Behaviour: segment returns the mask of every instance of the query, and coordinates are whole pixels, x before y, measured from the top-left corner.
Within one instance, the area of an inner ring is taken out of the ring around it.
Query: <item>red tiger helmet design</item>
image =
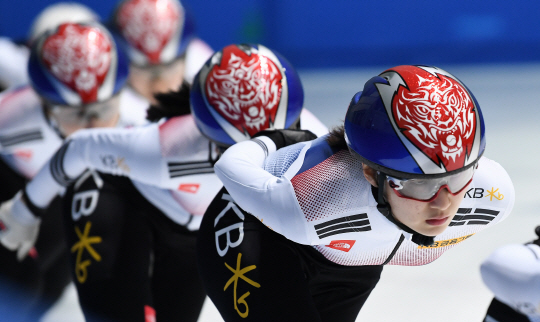
[[[209,103],[215,106],[217,111],[230,123],[234,125],[239,131],[246,132],[251,136],[263,129],[270,128],[274,122],[282,91],[282,75],[275,63],[267,57],[254,52],[249,55],[236,46],[228,46],[223,49],[223,54],[221,58],[221,63],[213,66],[206,79],[206,92]]]
[[[409,66],[402,66],[393,69],[400,74],[408,87],[401,86],[392,101],[392,114],[397,125],[406,137],[416,146],[426,154],[436,163],[443,163],[448,172],[462,167],[465,163],[465,156],[471,152],[476,126],[476,119],[474,111],[474,104],[468,92],[458,81],[443,74],[432,74],[424,70],[414,73],[408,72]]]

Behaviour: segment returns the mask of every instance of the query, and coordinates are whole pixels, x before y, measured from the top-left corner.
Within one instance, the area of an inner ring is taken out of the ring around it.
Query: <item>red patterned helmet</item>
[[[45,32],[34,42],[29,61],[29,74],[31,85],[41,97],[54,104],[77,106],[90,104],[107,100],[119,92],[126,82],[128,67],[125,57],[119,52],[111,35],[102,25],[95,23],[65,23],[52,30]]]
[[[386,174],[400,178],[432,178],[448,176],[465,170],[473,166],[485,151],[485,128],[480,106],[471,92],[461,81],[451,74],[437,67],[404,65],[391,68],[371,79],[365,84],[363,92],[357,93],[353,98],[347,111],[345,123],[345,134],[349,149],[365,163],[375,169]]]
[[[167,64],[184,54],[188,44],[194,38],[194,26],[190,16],[178,0],[124,0],[118,6],[114,14],[111,28],[117,38],[119,44],[127,54],[132,64],[140,66]]]
[[[192,112],[198,127],[204,135],[213,141],[223,146],[229,146],[235,143],[248,139],[261,130],[270,129],[286,129],[294,125],[299,119],[303,104],[303,89],[298,75],[290,63],[278,53],[260,45],[229,45],[213,55],[195,77],[190,97]]]

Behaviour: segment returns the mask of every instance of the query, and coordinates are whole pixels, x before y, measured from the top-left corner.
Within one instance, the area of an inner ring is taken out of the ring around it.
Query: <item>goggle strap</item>
[[[377,190],[377,207],[378,211],[386,217],[390,221],[404,231],[412,235],[412,241],[417,244],[421,246],[429,246],[434,244],[434,236],[427,236],[419,233],[395,219],[392,213],[390,205],[387,202],[384,197],[384,192],[385,182],[387,177],[385,173],[377,172],[377,181],[378,185]]]
[[[385,173],[377,172],[377,187],[372,186],[372,193],[375,197],[375,192],[377,196],[377,207],[378,211],[391,221],[393,220],[389,204],[386,201],[384,197],[384,188],[386,177]]]
[[[418,233],[395,219],[392,213],[390,206],[384,197],[384,192],[385,182],[387,177],[386,174],[378,172],[377,180],[378,184],[377,193],[377,209],[389,220],[401,229],[408,233],[413,234]]]
[[[386,201],[384,197],[384,192],[385,182],[387,178],[386,174],[379,172],[377,172],[378,195],[378,201],[377,199],[378,204],[387,205]]]

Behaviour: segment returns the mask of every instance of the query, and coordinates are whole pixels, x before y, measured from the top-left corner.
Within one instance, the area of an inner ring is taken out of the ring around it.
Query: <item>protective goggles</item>
[[[438,195],[441,189],[446,188],[452,195],[456,195],[463,191],[472,181],[475,170],[477,166],[475,165],[467,169],[458,173],[444,177],[429,179],[401,179],[389,176],[386,177],[390,187],[399,197],[420,201],[429,202],[435,199]]]
[[[130,73],[135,73],[137,77],[141,77],[150,80],[158,78],[165,78],[178,77],[179,73],[183,72],[185,65],[185,60],[183,56],[168,63],[160,64],[149,64],[144,66],[133,64],[130,65]]]
[[[119,95],[116,95],[109,100],[102,102],[89,104],[81,106],[53,105],[49,105],[48,108],[51,114],[60,125],[64,124],[69,125],[78,125],[82,126],[92,120],[108,120],[116,116],[118,112],[119,99]]]
[[[182,83],[185,67],[184,59],[176,59],[173,63],[165,65],[150,65],[143,67],[139,67],[135,65],[131,65],[129,79],[130,86],[137,92],[146,98],[154,104],[157,104],[154,97],[154,93],[159,93],[177,90]]]

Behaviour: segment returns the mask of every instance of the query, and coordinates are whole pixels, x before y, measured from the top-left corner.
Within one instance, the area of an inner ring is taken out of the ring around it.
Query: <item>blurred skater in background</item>
[[[35,40],[28,64],[30,86],[17,87],[4,92],[0,100],[0,171],[3,180],[0,194],[3,201],[11,199],[38,171],[61,145],[63,140],[78,129],[94,127],[121,127],[145,124],[146,104],[135,104],[123,94],[128,72],[127,60],[117,49],[113,38],[105,28],[96,22],[90,22],[86,24],[68,23],[44,32]],[[38,311],[45,309],[58,298],[71,279],[68,266],[68,254],[64,238],[59,200],[57,198],[48,209],[35,248],[27,247],[16,253],[2,250],[0,269],[4,278],[21,285],[33,295],[27,295],[15,306],[9,307],[10,311],[25,314],[32,311],[28,309],[38,300]]]
[[[535,322],[540,321],[540,225],[534,229],[539,238],[526,244],[513,244],[504,246],[494,251],[481,265],[481,272],[484,283],[493,293],[494,297],[488,309],[484,322]]]
[[[100,21],[99,16],[91,9],[79,3],[73,2],[59,2],[48,6],[35,17],[29,30],[27,38],[24,42],[18,43],[6,37],[0,37],[0,90],[21,85],[28,84],[27,62],[30,52],[29,48],[34,40],[42,33],[47,30],[52,29],[65,22],[77,22]]]
[[[156,96],[163,111],[176,111],[176,116],[142,127],[126,129],[97,129],[80,131],[71,137],[14,202],[12,208],[4,207],[0,213],[5,218],[6,232],[1,238],[3,244],[14,249],[32,242],[31,236],[50,201],[67,186],[64,209],[69,223],[68,238],[73,253],[72,260],[80,301],[87,320],[108,318],[117,321],[144,321],[145,317],[154,317],[158,320],[171,321],[197,321],[205,296],[197,268],[195,254],[196,233],[208,205],[222,186],[213,172],[213,165],[220,154],[222,143],[248,139],[253,133],[266,128],[304,127],[323,134],[328,130],[311,114],[303,109],[303,91],[297,74],[289,63],[264,46],[231,45],[218,52],[204,66],[214,69],[220,85],[226,84],[220,78],[223,72],[230,72],[228,80],[236,84],[236,91],[227,91],[228,86],[222,87],[214,95],[216,110],[220,103],[232,99],[238,102],[251,102],[233,114],[245,116],[239,119],[239,128],[233,131],[213,133],[203,124],[211,119],[200,120],[201,114],[190,115],[189,88],[186,83],[180,91]],[[10,235],[10,230],[20,229],[24,234]],[[206,80],[195,78],[197,89]],[[214,120],[228,121],[225,115]],[[270,61],[274,62],[270,74],[268,68]],[[253,114],[252,107],[257,107],[257,113]]]
[[[126,0],[119,3],[110,20],[109,24],[111,29],[115,34],[120,45],[127,54],[130,61],[130,74],[128,82],[133,89],[151,103],[156,103],[154,94],[178,90],[184,79],[191,84],[195,75],[207,59],[212,55],[213,51],[207,44],[196,36],[193,18],[177,0]]]

